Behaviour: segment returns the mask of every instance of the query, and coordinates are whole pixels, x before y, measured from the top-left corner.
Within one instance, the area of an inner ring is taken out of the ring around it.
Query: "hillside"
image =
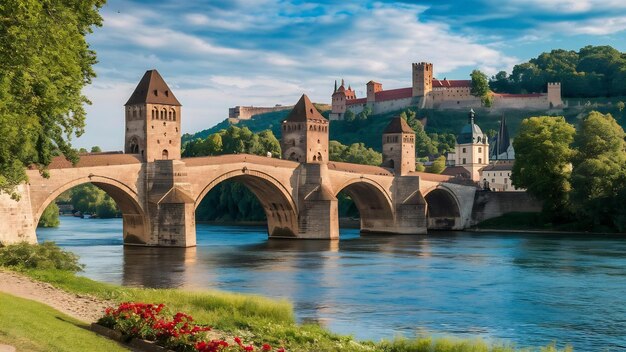
[[[521,121],[527,117],[543,115],[563,115],[568,122],[576,124],[577,118],[583,113],[593,110],[612,114],[622,126],[626,128],[625,111],[619,111],[615,104],[620,101],[626,101],[626,97],[615,97],[611,98],[604,98],[564,99],[570,106],[561,111],[502,110],[476,109],[476,123],[486,132],[492,129],[497,131],[502,115],[506,116],[509,133],[513,139],[516,135]],[[331,121],[330,128],[330,140],[336,140],[346,145],[362,141],[367,146],[381,151],[381,134],[391,118],[398,115],[401,111],[371,116],[366,120],[349,122],[345,121]],[[426,133],[457,133],[467,121],[467,111],[461,110],[447,110],[419,109],[417,113],[417,118],[424,119]],[[280,123],[289,115],[289,110],[256,115],[250,120],[240,122],[237,127],[247,127],[255,133],[269,128],[280,139]],[[204,138],[229,126],[228,121],[226,120],[210,128],[191,135],[187,134],[183,136],[183,143],[198,138]],[[329,115],[325,111],[324,116]]]

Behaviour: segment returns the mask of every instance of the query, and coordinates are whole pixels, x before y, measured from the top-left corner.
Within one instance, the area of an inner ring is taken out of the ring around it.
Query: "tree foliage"
[[[480,97],[482,102],[484,106],[491,107],[491,99],[490,95],[491,91],[490,89],[488,76],[479,70],[473,70],[470,75],[472,84],[471,85],[471,93],[473,96]]]
[[[519,133],[513,143],[516,154],[516,160],[512,170],[511,179],[514,186],[518,188],[526,188],[529,193],[544,202],[544,211],[548,214],[559,216],[567,207],[568,195],[571,189],[569,179],[571,158],[573,154],[571,147],[575,132],[575,128],[560,117],[541,116],[524,119],[521,124]]]
[[[73,135],[79,136],[83,132],[85,115],[84,105],[90,102],[81,92],[83,88],[95,75],[92,66],[96,61],[95,52],[90,49],[84,37],[91,32],[93,26],[100,26],[102,20],[98,11],[105,0],[66,1],[62,0],[35,1],[31,0],[5,0],[0,5],[0,134],[2,138],[0,145],[0,192],[9,192],[14,198],[18,197],[14,190],[16,185],[26,180],[25,167],[32,164],[43,168],[50,163],[56,149],[73,162],[77,161],[77,154],[69,142]]]
[[[114,200],[104,191],[92,184],[88,183],[86,184],[78,185],[70,190],[70,201],[73,206],[74,210],[79,211],[85,214],[94,214],[100,218],[111,218],[121,216],[121,212],[118,208]]]
[[[431,165],[427,167],[426,167],[425,171],[429,173],[441,174],[445,169],[446,167],[446,157],[442,155],[435,159]]]
[[[571,178],[572,188],[571,201],[573,209],[580,219],[584,219],[592,227],[611,227],[622,231],[626,230],[626,212],[624,212],[623,196],[626,191],[626,147],[624,130],[620,127],[610,114],[605,115],[597,112],[592,112],[584,118],[574,140],[576,154],[573,159],[573,168]]]
[[[545,52],[527,62],[514,66],[511,75],[507,76],[506,72],[502,71],[491,79],[490,86],[494,91],[502,93],[521,93],[546,92],[547,82],[562,82],[562,95],[570,97],[626,96],[626,54],[618,51],[610,46],[585,46],[578,51],[557,49],[550,52]]]
[[[349,146],[344,145],[337,141],[329,141],[329,160],[335,161],[369,165],[381,165],[382,161],[382,154],[376,151],[371,148],[367,148],[363,143],[354,143]]]
[[[38,226],[43,227],[58,227],[60,223],[59,218],[59,208],[56,203],[52,202],[44,211],[39,220]]]

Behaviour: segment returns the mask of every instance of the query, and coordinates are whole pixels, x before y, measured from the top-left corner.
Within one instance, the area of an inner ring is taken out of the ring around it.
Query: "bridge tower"
[[[149,225],[149,231],[141,238],[135,238],[137,244],[186,247],[195,246],[195,209],[192,189],[187,179],[186,166],[181,160],[181,105],[157,70],[147,70],[125,105],[126,119],[125,153],[138,155],[144,163],[143,181],[144,207]],[[127,243],[133,240],[126,236]]]
[[[328,173],[328,166],[329,122],[317,110],[306,95],[302,96],[282,125],[281,145],[284,159],[300,162],[300,166],[298,194],[298,236],[304,238],[326,238],[335,239],[339,237],[339,229],[337,211],[337,199],[333,194]]]
[[[415,133],[403,118],[398,116],[392,119],[384,131],[382,139],[383,153],[383,166],[393,169],[396,175],[406,175],[410,172],[415,171]]]
[[[148,70],[144,75],[125,105],[125,115],[126,127],[124,152],[130,154],[139,154],[144,162],[151,162],[158,160],[180,160],[181,142],[180,124],[181,116],[181,105],[157,70]]]

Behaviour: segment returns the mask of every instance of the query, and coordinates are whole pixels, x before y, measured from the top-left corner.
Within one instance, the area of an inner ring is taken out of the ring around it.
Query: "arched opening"
[[[162,152],[162,160],[168,160],[169,156],[169,153],[167,149],[164,149]]]
[[[460,212],[457,200],[451,192],[445,189],[438,188],[429,192],[424,198],[427,204],[427,216],[428,222],[427,226],[429,230],[450,230],[458,228],[458,224],[460,224]]]
[[[138,138],[135,136],[134,136],[130,138],[128,144],[128,153],[133,154],[138,154],[139,152],[139,147]]]
[[[78,237],[85,226],[94,227],[94,221],[98,221],[108,229],[116,228],[115,222],[121,220],[122,241],[126,244],[145,244],[148,240],[147,234],[148,230],[143,210],[134,191],[122,183],[105,177],[91,176],[69,182],[52,192],[43,199],[37,209],[34,220],[38,225],[37,233],[38,239],[58,241],[67,239],[67,234]],[[58,215],[58,220],[53,228],[45,229],[54,215],[55,210]],[[96,239],[78,238],[79,242],[86,240],[92,241]],[[37,196],[32,199],[37,202]],[[88,225],[85,221],[91,221]]]
[[[394,223],[394,217],[391,200],[382,187],[373,181],[365,179],[359,179],[345,184],[339,191],[336,196],[339,202],[338,207],[340,223],[348,225],[358,220],[358,224],[361,232],[378,233],[391,232],[394,230],[389,228]]]
[[[218,177],[207,185],[196,200],[196,221],[203,221],[228,223],[244,221],[251,222],[267,222],[267,229],[269,237],[296,237],[298,233],[298,219],[295,203],[286,189],[269,175],[259,172],[248,170],[237,170]]]

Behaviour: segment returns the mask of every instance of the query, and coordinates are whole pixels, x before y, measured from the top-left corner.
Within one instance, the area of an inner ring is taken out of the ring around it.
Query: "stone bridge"
[[[397,178],[386,168],[335,162],[329,162],[325,167],[247,154],[162,160],[144,164],[137,155],[100,153],[81,156],[80,162],[74,166],[61,158],[55,158],[49,169],[49,178],[42,177],[38,170],[28,170],[29,183],[19,186],[20,201],[11,200],[7,195],[0,196],[0,242],[7,243],[19,241],[36,242],[36,227],[44,209],[62,193],[80,184],[91,183],[102,189],[115,200],[123,214],[123,234],[125,243],[164,246],[195,246],[195,209],[210,190],[223,181],[234,180],[246,185],[257,197],[265,210],[269,236],[277,238],[300,238],[333,239],[338,238],[337,194],[343,191],[353,199],[361,215],[361,232],[413,234],[426,233],[427,229],[461,229],[469,225],[475,188],[447,182],[449,177],[416,172]],[[320,178],[329,181],[319,183]]]
[[[15,201],[0,193],[0,242],[7,243],[21,241],[36,242],[36,228],[43,211],[62,193],[80,184],[91,183],[102,189],[116,201],[123,215],[123,235],[125,244],[187,247],[196,245],[195,210],[208,192],[223,181],[230,180],[241,182],[255,194],[266,212],[269,238],[337,239],[339,235],[337,195],[343,191],[353,199],[360,213],[362,232],[408,234],[424,234],[429,229],[462,229],[469,226],[476,188],[452,183],[451,177],[415,172],[415,136],[404,120],[395,117],[383,133],[383,166],[370,166],[328,161],[328,120],[321,116],[305,95],[301,98],[282,125],[281,145],[283,152],[282,159],[244,154],[189,158],[180,158],[180,105],[159,74],[153,70],[146,73],[126,105],[126,132],[125,153],[98,153],[83,155],[77,164],[73,165],[61,157],[55,158],[49,167],[49,178],[44,178],[37,169],[27,170],[29,182],[19,186],[20,201]]]

